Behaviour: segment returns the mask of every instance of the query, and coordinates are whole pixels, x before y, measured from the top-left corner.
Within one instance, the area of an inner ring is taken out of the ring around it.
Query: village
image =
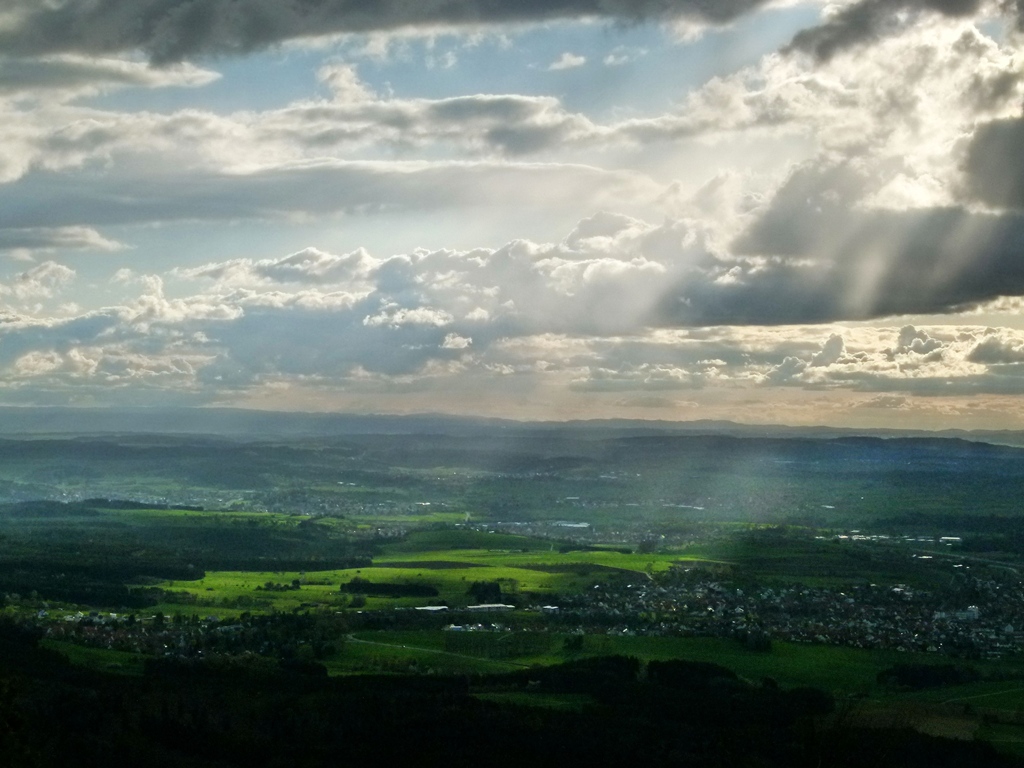
[[[598,586],[581,595],[564,598],[559,610],[559,623],[586,631],[651,635],[737,637],[755,648],[776,641],[824,644],[899,651],[936,653],[967,658],[998,658],[1024,651],[1024,583],[966,576],[942,592],[916,590],[904,585],[870,585],[833,588],[795,585],[740,587],[700,568],[658,579],[641,580],[616,587]]]

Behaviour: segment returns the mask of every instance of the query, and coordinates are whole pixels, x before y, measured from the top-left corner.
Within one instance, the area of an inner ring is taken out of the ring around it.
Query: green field
[[[350,603],[339,587],[357,578],[377,584],[416,585],[437,589],[436,597],[367,597],[366,609],[447,604],[455,608],[473,603],[466,591],[474,581],[498,581],[506,594],[529,593],[536,598],[577,592],[602,579],[614,576],[642,579],[681,563],[706,562],[695,556],[674,553],[634,554],[605,549],[559,553],[548,543],[519,537],[472,533],[473,543],[496,547],[492,548],[416,550],[405,544],[386,548],[388,553],[374,558],[372,566],[348,569],[297,572],[245,571],[213,571],[194,581],[163,581],[154,585],[180,597],[183,605],[260,610],[291,610],[312,605],[344,608]],[[278,589],[298,583],[298,590]]]
[[[350,639],[338,657],[326,661],[325,665],[331,675],[344,674],[389,673],[394,674],[487,674],[514,671],[525,667],[519,662],[475,657],[465,654],[445,651],[443,647],[433,647],[416,636],[408,637],[396,636],[394,632],[378,636],[373,633],[366,633]]]
[[[73,664],[100,671],[119,674],[136,675],[142,675],[145,657],[139,654],[122,651],[87,647],[64,641],[48,640],[42,640],[40,646],[55,651],[63,655]]]
[[[550,572],[511,565],[501,556],[473,558],[474,553],[454,551],[437,560],[426,559],[421,565],[404,559],[401,567],[388,567],[386,560],[379,566],[352,569],[310,572],[244,572],[238,571],[210,572],[197,581],[165,581],[155,586],[181,597],[181,603],[165,603],[161,606],[166,612],[169,606],[180,605],[183,610],[193,605],[208,610],[214,608],[285,611],[314,606],[344,608],[350,605],[351,598],[339,591],[340,586],[357,578],[366,579],[377,585],[418,585],[432,587],[438,591],[437,597],[392,597],[368,596],[361,608],[368,609],[412,607],[446,603],[454,607],[469,605],[472,601],[466,591],[474,581],[500,581],[506,589],[543,595],[577,591],[591,582],[590,576],[571,572]],[[296,580],[300,583],[299,590],[273,591],[265,589],[266,583],[288,586]],[[476,560],[477,567],[432,567],[436,562],[455,563]]]
[[[492,658],[462,659],[460,671],[487,672],[519,665],[554,664],[590,656],[621,654],[647,661],[681,659],[718,664],[727,667],[755,685],[769,679],[785,688],[809,686],[828,691],[838,700],[841,716],[860,724],[910,726],[925,733],[953,738],[983,738],[1007,754],[1024,755],[1024,661],[977,662],[973,664],[984,675],[1018,677],[1014,680],[974,683],[916,692],[895,691],[876,682],[878,673],[898,663],[943,663],[944,659],[929,655],[775,642],[770,653],[751,652],[731,640],[707,638],[670,638],[588,635],[579,653],[564,650],[565,635],[545,635],[547,651],[500,660]],[[444,656],[444,649],[453,647],[450,632],[371,632],[357,635],[364,648],[390,648],[397,667],[422,672]],[[582,711],[588,703],[584,696],[546,696],[540,692],[487,692],[475,694],[484,700],[549,709]],[[467,634],[480,657],[501,656],[508,634],[480,632]],[[332,671],[348,672],[346,665],[337,665]],[[344,653],[351,654],[356,648],[350,642]]]
[[[586,635],[580,653],[564,651],[565,635],[544,635],[547,651],[506,659],[523,664],[553,664],[576,658],[611,655],[633,656],[644,661],[679,659],[715,663],[727,667],[751,682],[759,683],[765,678],[771,678],[784,687],[813,686],[841,695],[863,693],[888,699],[893,693],[876,683],[878,673],[898,663],[940,663],[943,659],[930,655],[777,642],[769,653],[752,652],[732,640],[712,638],[687,638]],[[411,649],[439,651],[452,646],[448,639],[453,633],[441,631],[416,632],[364,632],[356,634],[359,639]],[[482,658],[501,653],[487,649],[506,642],[507,633],[478,632],[465,634],[474,635],[480,647],[475,652]],[[990,662],[979,664],[982,670],[1024,674],[1024,662]],[[969,695],[973,690],[969,686],[942,689],[947,697],[960,695],[958,689],[964,688]]]

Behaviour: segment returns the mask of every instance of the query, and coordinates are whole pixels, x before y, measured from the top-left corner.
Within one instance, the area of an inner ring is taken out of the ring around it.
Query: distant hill
[[[350,435],[434,434],[462,436],[505,434],[559,434],[565,437],[600,439],[625,436],[690,435],[720,435],[769,438],[908,437],[950,438],[1010,445],[1024,445],[1024,432],[1010,431],[853,429],[822,426],[750,425],[721,420],[699,420],[682,422],[614,419],[529,422],[492,418],[464,417],[439,414],[377,415],[261,411],[226,408],[87,408],[65,407],[0,407],[0,436],[64,436],[126,434],[201,435],[242,438],[335,437]]]

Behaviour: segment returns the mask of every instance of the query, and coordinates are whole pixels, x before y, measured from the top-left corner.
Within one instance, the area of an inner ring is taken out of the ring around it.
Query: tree
[[[583,650],[584,642],[584,635],[571,635],[573,636],[566,637],[563,644],[563,648],[566,653],[578,653]]]
[[[501,585],[498,581],[477,581],[472,583],[466,593],[479,604],[500,603],[503,601],[503,597]]]

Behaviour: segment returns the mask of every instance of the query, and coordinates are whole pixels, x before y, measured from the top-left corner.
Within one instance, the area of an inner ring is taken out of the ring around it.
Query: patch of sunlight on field
[[[207,611],[220,607],[247,610],[291,610],[307,604],[342,606],[349,604],[351,595],[340,591],[340,587],[356,578],[367,580],[374,584],[417,585],[434,587],[439,594],[435,597],[386,597],[368,596],[366,608],[407,607],[427,605],[445,601],[453,605],[469,604],[468,588],[475,581],[502,581],[507,590],[548,594],[567,590],[575,591],[586,586],[589,580],[578,575],[510,567],[496,563],[478,568],[421,568],[410,567],[388,568],[386,562],[378,566],[329,571],[279,572],[213,571],[196,581],[167,581],[154,585],[181,597],[180,612],[190,612],[193,608]],[[291,588],[296,581],[299,589]]]
[[[402,562],[442,560],[494,567],[517,568],[521,569],[539,566],[552,567],[563,565],[592,565],[640,573],[655,573],[665,571],[678,563],[691,563],[712,562],[696,556],[668,553],[639,554],[605,550],[559,552],[553,549],[546,551],[491,550],[473,549],[455,549],[385,555],[374,560],[375,565],[386,565],[389,560]]]
[[[664,571],[681,562],[703,562],[676,554],[637,554],[608,550],[578,551],[569,552],[472,549],[440,549],[423,552],[397,552],[377,558],[372,565],[356,569],[298,572],[246,571],[212,571],[196,581],[165,581],[154,586],[178,594],[182,612],[192,609],[288,610],[315,605],[345,606],[350,597],[340,591],[340,586],[358,578],[377,584],[418,585],[433,587],[438,593],[436,597],[368,597],[367,608],[422,606],[444,601],[454,606],[469,604],[468,589],[474,581],[500,581],[508,592],[547,594],[581,591],[598,579],[618,572],[638,578]],[[503,543],[516,541],[516,537],[501,537]]]

